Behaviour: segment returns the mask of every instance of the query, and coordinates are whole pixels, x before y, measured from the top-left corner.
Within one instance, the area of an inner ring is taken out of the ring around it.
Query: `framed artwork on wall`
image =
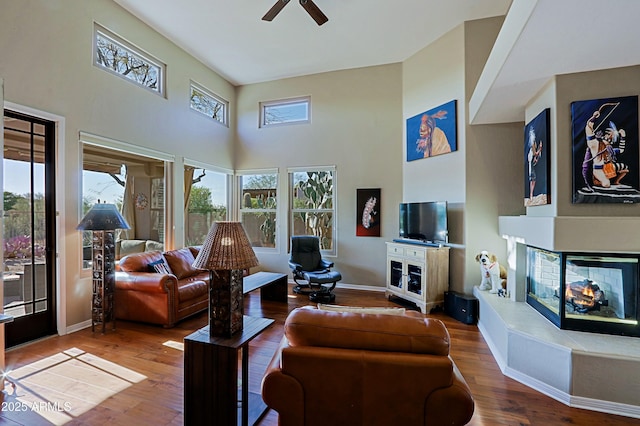
[[[381,188],[376,188],[374,189],[357,189],[356,204],[357,204],[356,213],[356,236],[371,236],[380,237],[380,229],[381,217],[380,206]]]
[[[550,176],[549,146],[550,134],[549,119],[550,121],[550,109],[547,108],[537,115],[535,118],[525,125],[524,134],[524,162],[525,166],[524,187],[524,206],[530,206],[550,204],[549,182]]]
[[[571,116],[573,159],[573,203],[640,203],[640,184],[638,138],[638,96],[633,96],[577,101],[571,103]]]
[[[424,158],[431,157],[452,152],[457,150],[457,113],[456,109],[457,103],[453,100],[449,102],[414,116],[406,120],[406,139],[407,161],[411,161]]]

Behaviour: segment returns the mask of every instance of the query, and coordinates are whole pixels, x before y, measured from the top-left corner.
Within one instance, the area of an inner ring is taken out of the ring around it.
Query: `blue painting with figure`
[[[414,116],[406,120],[406,137],[407,161],[411,161],[423,158],[431,157],[452,152],[457,150],[456,117],[456,99],[447,103]]]

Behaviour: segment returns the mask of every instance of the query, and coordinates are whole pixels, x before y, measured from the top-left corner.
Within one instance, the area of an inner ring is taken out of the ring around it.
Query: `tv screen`
[[[436,243],[448,243],[447,214],[447,205],[446,201],[438,201],[435,202],[400,203],[400,221],[399,232],[400,238],[404,238]]]

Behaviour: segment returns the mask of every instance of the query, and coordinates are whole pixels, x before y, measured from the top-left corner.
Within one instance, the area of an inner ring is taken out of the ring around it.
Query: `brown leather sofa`
[[[115,316],[119,319],[159,324],[167,328],[174,326],[176,322],[208,308],[209,272],[191,267],[199,250],[196,246],[163,252],[154,251],[129,254],[121,259],[115,277]],[[161,273],[155,272],[152,264],[163,263],[170,273]]]
[[[398,316],[348,312],[331,312],[308,307],[293,310],[285,322],[285,335],[265,374],[262,383],[262,396],[267,406],[278,412],[280,426],[368,425],[464,425],[472,418],[474,403],[469,387],[449,355],[449,333],[441,321],[410,313]]]

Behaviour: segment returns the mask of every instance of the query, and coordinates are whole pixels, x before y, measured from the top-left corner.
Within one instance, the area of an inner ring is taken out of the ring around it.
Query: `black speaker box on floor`
[[[473,296],[468,296],[452,291],[446,291],[444,297],[444,309],[445,313],[453,318],[466,324],[476,324],[478,316],[478,300]]]

